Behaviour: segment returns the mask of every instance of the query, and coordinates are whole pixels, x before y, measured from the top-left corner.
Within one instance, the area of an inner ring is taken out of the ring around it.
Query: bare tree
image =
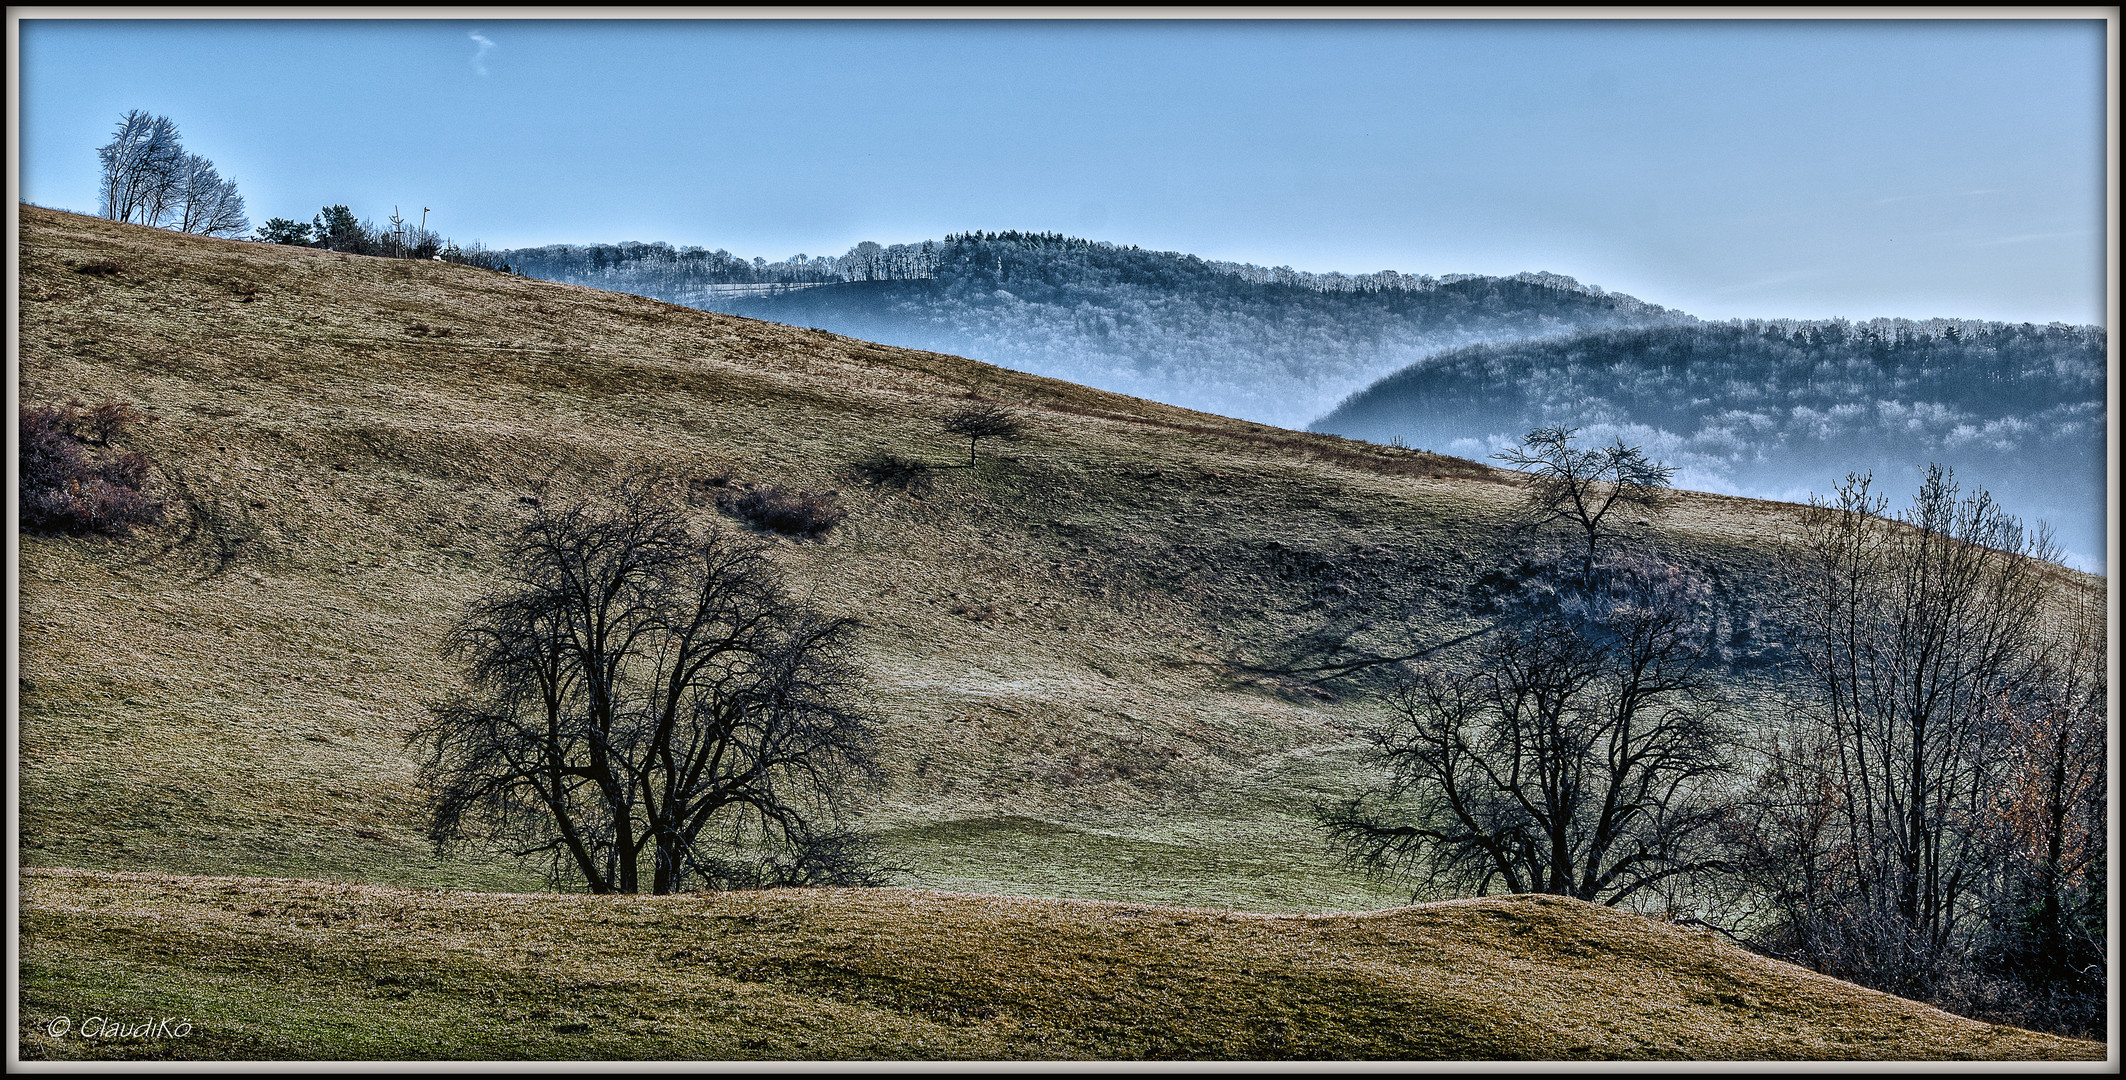
[[[1571,445],[1577,429],[1555,427],[1532,430],[1519,447],[1497,455],[1530,476],[1526,493],[1515,515],[1515,532],[1526,534],[1551,523],[1564,522],[1578,530],[1582,541],[1579,574],[1591,579],[1606,548],[1613,548],[1617,531],[1611,514],[1621,506],[1636,506],[1654,513],[1662,507],[1673,469],[1648,460],[1640,448],[1624,446],[1620,441],[1610,447],[1584,450]],[[1487,627],[1432,641],[1406,651],[1361,653],[1348,647],[1348,636],[1327,640],[1325,649],[1310,646],[1309,663],[1292,663],[1254,669],[1264,673],[1323,682],[1420,661],[1490,632]]]
[[[408,257],[419,259],[432,259],[444,248],[445,240],[438,234],[421,226],[408,231]]]
[[[2107,616],[2101,591],[2083,587],[2071,598],[2056,641],[2041,661],[2029,694],[2003,694],[1999,700],[2008,748],[1992,801],[1999,835],[1981,959],[2021,997],[2019,1023],[2087,1037],[2101,1037],[2105,1011],[2107,803]]]
[[[1625,446],[1620,439],[1611,446],[1580,450],[1571,444],[1578,429],[1559,426],[1533,429],[1518,446],[1493,456],[1530,477],[1520,523],[1523,528],[1536,528],[1558,521],[1576,528],[1585,538],[1584,570],[1592,571],[1604,530],[1615,527],[1610,514],[1621,506],[1636,506],[1653,513],[1661,509],[1675,470],[1648,459],[1641,448]]]
[[[176,126],[169,118],[134,110],[123,116],[111,142],[100,149],[102,214],[114,220],[157,226],[167,222],[181,231],[203,235],[233,236],[250,228],[236,184],[220,176],[211,162],[198,155],[186,153],[180,143]]]
[[[970,438],[970,459],[967,467],[971,469],[976,466],[976,448],[980,439],[987,438],[1008,440],[1020,437],[1024,430],[1023,423],[1015,412],[998,404],[985,402],[960,408],[942,418],[940,426],[946,433]]]
[[[857,704],[858,674],[846,654],[850,622],[825,617],[790,599],[757,548],[716,531],[695,535],[658,480],[634,475],[611,495],[553,511],[542,502],[506,550],[508,584],[467,612],[452,629],[446,652],[466,664],[466,688],[431,706],[430,718],[410,739],[425,748],[433,836],[439,844],[485,833],[520,855],[549,857],[556,879],[576,879],[598,893],[640,891],[646,862],[653,891],[664,894],[693,884],[858,883],[868,880],[863,844],[839,825],[850,789],[872,777],[870,720]]]
[[[1500,622],[1467,649],[1419,665],[1393,698],[1395,722],[1371,733],[1377,759],[1391,774],[1390,784],[1319,811],[1346,856],[1384,872],[1423,872],[1433,880],[1474,891],[1545,892],[1614,905],[1716,868],[1712,829],[1724,811],[1711,783],[1729,770],[1704,655],[1704,591],[1681,569],[1649,559],[1604,563],[1592,576],[1553,575],[1505,598]]]
[[[867,240],[857,244],[838,261],[838,268],[847,281],[864,281],[881,280],[884,276],[884,249],[876,242]]]
[[[222,186],[221,178],[211,162],[201,156],[187,153],[181,161],[173,203],[173,226],[180,232],[199,233],[206,216],[219,203]]]
[[[222,178],[211,162],[197,155],[186,154],[181,171],[174,204],[176,219],[173,224],[182,232],[213,236],[231,236],[240,234],[251,227],[244,211],[244,202],[233,181]]]
[[[1851,477],[1832,500],[1816,499],[1806,513],[1796,621],[1805,631],[1796,727],[1770,759],[1770,782],[1785,811],[1764,801],[1738,829],[1749,849],[1782,854],[1758,867],[1780,916],[1774,931],[1814,966],[1879,988],[1927,998],[1969,951],[1981,917],[1987,882],[2003,854],[1996,803],[2022,754],[2048,755],[2010,720],[2042,697],[2047,681],[2044,623],[2052,594],[2049,539],[2002,512],[1983,490],[1962,499],[1949,472],[1934,466],[1908,511],[1891,518],[1865,475]]]
[[[187,157],[180,144],[176,125],[168,118],[133,109],[123,116],[111,142],[100,148],[102,216],[118,221],[159,226],[168,216],[177,199]]]

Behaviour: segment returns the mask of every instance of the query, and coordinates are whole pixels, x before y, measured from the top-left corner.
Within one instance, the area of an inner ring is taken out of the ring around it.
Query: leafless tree
[[[1604,552],[1617,548],[1618,529],[1612,515],[1620,506],[1636,506],[1653,513],[1661,509],[1673,470],[1648,460],[1641,449],[1617,444],[1587,451],[1571,445],[1577,429],[1555,427],[1532,430],[1519,447],[1497,455],[1529,476],[1527,492],[1514,516],[1514,531],[1524,535],[1555,522],[1566,522],[1581,535],[1580,575],[1591,578]],[[1391,652],[1360,652],[1347,648],[1347,639],[1330,639],[1326,649],[1310,647],[1306,662],[1256,668],[1260,672],[1320,683],[1421,661],[1491,632],[1489,626],[1451,636],[1440,636],[1410,649]],[[1547,562],[1548,554],[1535,554],[1535,562]]]
[[[222,178],[211,162],[197,155],[187,154],[182,165],[174,204],[175,226],[182,232],[213,236],[231,236],[241,234],[251,227],[244,210],[244,200],[237,192],[235,182]]]
[[[556,509],[542,500],[507,549],[508,583],[456,621],[446,651],[465,665],[466,687],[431,706],[430,718],[410,739],[425,748],[433,836],[440,845],[472,835],[489,835],[520,855],[549,857],[557,879],[576,879],[596,893],[640,891],[646,862],[651,889],[662,894],[697,884],[856,883],[868,880],[863,843],[840,826],[850,790],[872,778],[871,723],[858,701],[858,673],[847,656],[848,620],[826,618],[790,598],[758,548],[719,532],[693,533],[659,481],[641,475],[626,478],[612,495]]]
[[[1758,866],[1789,949],[1822,970],[1904,994],[1927,997],[1974,939],[1989,876],[2002,855],[1996,803],[2020,753],[2011,713],[2041,697],[2048,680],[2044,624],[2053,588],[2050,539],[2006,515],[1983,490],[1961,499],[1950,473],[1934,467],[1907,511],[1892,517],[1867,476],[1851,476],[1833,499],[1815,499],[1805,515],[1794,622],[1805,631],[1795,726],[1769,760],[1765,796],[1738,829],[1748,849],[1779,855]]]
[[[1993,794],[1994,821],[1999,833],[1988,914],[1988,936],[1980,948],[1999,975],[2015,986],[2023,1000],[2024,1024],[2101,1038],[2105,1002],[2107,806],[2107,616],[2101,591],[2083,586],[2069,600],[2055,641],[2040,662],[2028,694],[2002,694],[1999,701],[2008,749]]]
[[[1604,531],[1615,529],[1612,512],[1631,505],[1653,513],[1661,509],[1675,470],[1648,459],[1641,448],[1625,446],[1620,439],[1608,447],[1581,449],[1571,445],[1578,429],[1559,426],[1533,429],[1518,446],[1493,456],[1530,477],[1519,524],[1530,529],[1560,521],[1580,531],[1585,541],[1583,568],[1591,572]]]
[[[186,159],[174,121],[134,109],[123,116],[111,142],[100,148],[102,215],[117,221],[159,226],[169,215],[178,197]]]
[[[960,408],[942,418],[940,426],[946,433],[970,438],[970,459],[967,467],[971,469],[976,466],[976,448],[980,439],[987,438],[1008,440],[1018,438],[1024,431],[1024,424],[1015,412],[999,404],[985,402]]]
[[[885,273],[885,251],[879,244],[873,241],[862,241],[850,249],[838,262],[838,268],[847,281],[867,281],[884,279]]]
[[[426,229],[424,224],[408,231],[407,240],[407,253],[409,257],[420,259],[430,259],[436,256],[443,248],[445,241],[439,234]]]
[[[167,223],[186,233],[227,236],[242,234],[250,227],[234,182],[221,177],[208,159],[183,151],[175,124],[168,118],[133,109],[122,118],[111,142],[100,149],[102,215],[115,220],[157,226]]]
[[[1641,557],[1604,562],[1593,574],[1557,573],[1510,596],[1497,626],[1466,648],[1420,664],[1393,698],[1395,721],[1371,734],[1377,757],[1390,773],[1390,784],[1321,810],[1324,823],[1347,856],[1383,872],[1418,872],[1481,895],[1492,890],[1553,893],[1614,905],[1717,867],[1711,834],[1723,810],[1712,783],[1729,770],[1704,652],[1706,615],[1703,589],[1678,567]]]

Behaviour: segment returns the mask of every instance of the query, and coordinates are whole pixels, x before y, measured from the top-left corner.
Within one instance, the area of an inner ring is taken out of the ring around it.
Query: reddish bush
[[[20,524],[30,532],[127,535],[134,525],[161,521],[163,508],[143,492],[150,462],[138,452],[109,448],[110,439],[141,417],[130,406],[110,401],[84,412],[77,404],[25,407],[20,410]],[[105,448],[92,454],[91,444]]]

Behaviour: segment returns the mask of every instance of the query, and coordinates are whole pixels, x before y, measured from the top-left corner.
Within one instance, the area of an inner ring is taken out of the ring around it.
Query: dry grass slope
[[[931,1060],[1314,1059],[1583,1060],[1587,1059],[2102,1060],[2105,1047],[1972,1021],[1755,956],[1699,933],[1559,897],[1519,897],[1453,901],[1360,914],[1291,916],[915,890],[818,890],[622,898],[422,891],[304,881],[32,870],[24,880],[24,1057],[223,1059],[927,1059]],[[187,1017],[193,1033],[180,1040],[51,1038],[53,1017]]]
[[[518,867],[472,856],[437,858],[420,839],[403,734],[448,672],[433,650],[448,617],[483,588],[495,543],[535,481],[551,478],[562,498],[606,468],[642,464],[842,493],[852,515],[825,543],[776,542],[775,558],[826,607],[860,617],[897,784],[871,811],[913,884],[1288,910],[1378,906],[1399,899],[1326,862],[1303,811],[1354,766],[1356,707],[1269,687],[1234,668],[1234,642],[1275,645],[1319,620],[1278,558],[1317,552],[1420,567],[1483,548],[1501,485],[1485,466],[1241,423],[936,355],[464,268],[189,237],[23,207],[21,391],[25,401],[124,399],[156,416],[132,441],[162,463],[170,526],[127,543],[23,539],[24,859],[34,865],[288,874],[425,885],[531,887]],[[846,467],[873,449],[950,463],[962,449],[935,421],[973,395],[1009,403],[1027,417],[1029,435],[918,495],[856,486]]]
[[[128,443],[156,459],[171,520],[130,540],[20,538],[20,862],[27,870],[24,1009],[189,1007],[218,1033],[186,1047],[100,1046],[95,1052],[253,1057],[1465,1056],[1986,1056],[1985,1042],[1867,1041],[1887,1013],[1784,1043],[1744,1008],[1693,1001],[1682,953],[1609,960],[1623,997],[1554,1030],[1518,979],[1575,979],[1567,945],[1463,967],[1446,948],[1501,910],[1518,923],[1566,911],[1527,901],[1282,922],[1207,909],[1307,913],[1386,908],[1406,898],[1329,862],[1307,815],[1311,801],[1354,784],[1368,705],[1247,672],[1352,607],[1321,573],[1372,590],[1377,639],[1438,632],[1424,596],[1492,548],[1511,482],[1482,465],[1247,424],[937,355],[479,270],[198,238],[23,206],[19,393],[25,402],[120,399],[155,416]],[[497,539],[541,480],[561,499],[614,468],[642,465],[841,493],[850,518],[820,543],[769,539],[772,557],[824,608],[858,617],[893,784],[865,812],[911,887],[1126,903],[1134,907],[904,891],[622,901],[602,910],[579,898],[398,890],[540,890],[524,867],[475,850],[438,855],[424,841],[405,734],[451,673],[434,652],[444,625],[490,579]],[[847,466],[877,449],[942,464],[965,453],[936,420],[971,399],[999,400],[1025,416],[1029,433],[917,494],[855,485]],[[1688,495],[1661,527],[1670,543],[1744,571],[1789,524],[1791,507]],[[1681,946],[1697,939],[1613,913],[1574,911],[1590,958],[1611,931]],[[2087,1047],[1993,1035],[2000,1055],[2081,1056]],[[1599,1016],[1629,1006],[1675,1016],[1604,1033]],[[418,996],[440,1021],[410,1026],[404,1000]]]

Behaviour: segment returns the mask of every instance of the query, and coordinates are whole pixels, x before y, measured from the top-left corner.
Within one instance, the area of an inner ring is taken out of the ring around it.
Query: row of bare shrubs
[[[77,400],[59,404],[21,407],[19,415],[21,526],[32,533],[127,536],[134,526],[161,522],[164,507],[145,492],[151,463],[142,453],[113,446],[113,440],[145,417],[131,406],[111,399],[91,407]]]

